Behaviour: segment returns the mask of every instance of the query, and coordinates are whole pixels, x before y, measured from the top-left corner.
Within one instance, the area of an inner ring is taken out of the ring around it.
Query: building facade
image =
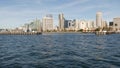
[[[34,21],[29,24],[29,28],[33,31],[41,32],[39,31],[41,31],[41,21],[40,20],[36,18],[37,19],[33,20]]]
[[[52,15],[45,15],[47,16],[43,17],[42,22],[42,30],[45,31],[52,31],[53,29],[53,19]]]
[[[22,26],[21,25],[21,30],[22,28],[24,32],[41,32],[41,27],[42,25],[40,20],[36,18],[36,19],[31,22],[27,24],[27,23]]]
[[[83,20],[81,20],[80,23],[80,29],[87,30],[87,21]]]
[[[64,14],[59,14],[59,28],[60,32],[62,30],[64,30],[65,19],[64,18]]]
[[[116,31],[120,31],[120,17],[116,18],[114,18],[113,21],[113,30]]]
[[[75,30],[75,23],[71,20],[65,20],[64,25],[65,30]]]
[[[108,27],[107,22],[108,21],[102,21],[102,25],[103,29],[104,27]]]
[[[102,23],[102,12],[97,12],[96,15],[96,27],[99,28],[103,28]]]
[[[73,20],[75,24],[75,31],[81,30],[80,29],[80,20],[76,19]]]
[[[95,29],[95,25],[94,21],[87,21],[87,29],[90,30],[94,30]]]
[[[94,30],[95,25],[94,27],[94,21],[81,20],[74,19],[76,20],[73,20],[75,24],[75,30],[77,31],[82,29],[85,30]]]

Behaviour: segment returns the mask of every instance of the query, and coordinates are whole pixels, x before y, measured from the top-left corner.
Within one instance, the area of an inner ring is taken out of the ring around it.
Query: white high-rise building
[[[60,30],[64,30],[64,25],[65,19],[64,18],[64,14],[59,14],[59,28]]]
[[[51,14],[48,14],[50,15],[45,15],[47,16],[43,17],[42,22],[42,26],[43,24],[42,29],[44,31],[52,31],[53,29],[53,18]]]
[[[102,12],[97,12],[96,15],[96,27],[99,28],[103,28],[102,25]]]

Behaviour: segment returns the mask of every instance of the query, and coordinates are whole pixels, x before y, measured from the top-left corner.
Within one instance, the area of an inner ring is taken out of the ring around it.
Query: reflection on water
[[[26,36],[22,35],[0,35],[0,68],[19,68],[17,67],[24,68],[119,68],[120,66],[120,44],[119,39],[120,41],[120,35],[114,34],[116,35],[108,35],[98,36],[91,34],[49,34],[45,35],[30,35]]]

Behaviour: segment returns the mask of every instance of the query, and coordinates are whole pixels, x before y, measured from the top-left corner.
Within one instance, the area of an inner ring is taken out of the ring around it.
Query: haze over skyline
[[[29,23],[35,19],[37,18],[38,19],[43,19],[41,18],[47,14],[53,14],[54,20],[54,24],[57,25],[58,25],[58,14],[63,13],[64,13],[65,18],[68,19],[80,19],[91,20],[95,21],[96,13],[96,12],[101,11],[103,14],[103,19],[109,22],[110,21],[112,21],[114,17],[120,17],[120,13],[119,13],[120,11],[119,6],[120,0],[101,0],[103,1],[99,0],[1,0],[0,3],[0,28],[13,28],[26,24],[24,23]]]

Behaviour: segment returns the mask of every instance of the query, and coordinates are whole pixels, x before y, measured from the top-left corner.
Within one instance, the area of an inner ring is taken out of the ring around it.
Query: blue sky
[[[95,22],[95,16],[97,11],[101,11],[103,14],[103,19],[107,21],[112,21],[114,17],[120,17],[120,6],[119,8],[120,4],[119,5],[120,1],[120,0],[0,0],[0,28],[14,28],[20,26],[25,24],[23,23],[28,23],[37,18],[40,19],[47,14],[53,14],[54,18],[54,24],[57,25],[58,23],[58,14],[60,13],[64,13],[66,19],[77,19],[94,20]]]

